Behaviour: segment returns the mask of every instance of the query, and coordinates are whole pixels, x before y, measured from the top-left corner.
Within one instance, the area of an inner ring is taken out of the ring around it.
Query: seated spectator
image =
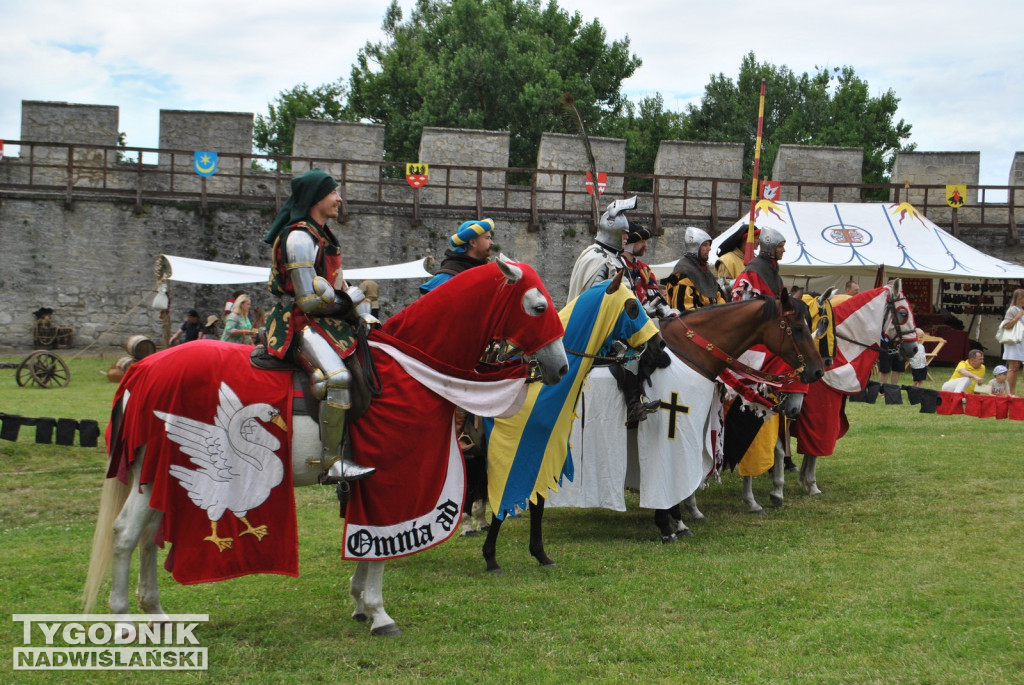
[[[989,394],[996,396],[1009,396],[1008,371],[1008,367],[1003,365],[997,365],[993,371],[994,378],[989,385]]]
[[[955,392],[974,393],[977,383],[984,382],[985,371],[983,351],[979,349],[974,349],[969,352],[968,359],[960,362],[949,379],[942,387],[942,391]]]

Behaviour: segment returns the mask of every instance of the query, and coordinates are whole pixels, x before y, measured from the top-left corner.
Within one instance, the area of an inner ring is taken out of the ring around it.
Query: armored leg
[[[349,393],[350,375],[342,360],[328,342],[321,337],[312,329],[308,327],[300,332],[297,350],[298,361],[310,375],[313,393],[320,400],[319,422],[322,445],[321,465],[324,471],[323,481],[330,483],[357,480],[371,476],[376,469],[361,466],[343,457],[343,443],[345,435],[345,417],[351,403]]]
[[[626,427],[635,428],[639,422],[645,420],[648,413],[657,411],[661,401],[655,400],[644,402],[641,395],[641,382],[638,374],[639,368],[639,361],[635,359],[625,364],[612,367],[612,373],[618,383],[627,407],[627,414]]]

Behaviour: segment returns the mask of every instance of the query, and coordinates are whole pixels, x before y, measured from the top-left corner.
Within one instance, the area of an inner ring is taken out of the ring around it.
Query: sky
[[[1024,151],[1024,4],[1019,0],[860,0],[699,1],[687,0],[558,0],[559,7],[604,25],[608,41],[627,37],[643,64],[622,88],[634,100],[660,93],[668,110],[683,111],[688,104],[698,104],[713,73],[736,79],[743,56],[753,50],[758,61],[787,67],[799,75],[822,67],[851,66],[876,97],[891,89],[900,100],[897,116],[913,126],[911,140],[919,151],[980,151],[980,184],[1006,185],[1015,151]],[[265,113],[277,96],[301,83],[314,87],[347,76],[360,48],[383,37],[380,27],[389,0],[336,0],[330,3],[305,0],[177,0],[172,3],[113,0],[0,0],[6,37],[0,43],[0,140],[20,139],[22,99],[119,106],[119,126],[129,146],[158,147],[160,109]],[[415,0],[399,0],[407,19]]]

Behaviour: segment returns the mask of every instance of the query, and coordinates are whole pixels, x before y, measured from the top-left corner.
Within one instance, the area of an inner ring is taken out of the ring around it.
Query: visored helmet
[[[637,205],[637,195],[630,198],[615,200],[609,205],[600,219],[596,237],[597,241],[603,244],[616,249],[621,249],[622,241],[622,234],[629,231],[629,222],[624,213],[629,210],[635,209]]]
[[[759,253],[765,257],[774,258],[776,248],[787,240],[782,233],[775,229],[765,227],[760,229],[760,233],[758,241]]]

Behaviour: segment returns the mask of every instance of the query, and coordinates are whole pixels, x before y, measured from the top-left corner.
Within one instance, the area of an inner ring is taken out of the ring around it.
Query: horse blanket
[[[849,423],[845,411],[846,396],[861,392],[866,386],[878,355],[882,321],[888,290],[883,287],[859,293],[842,301],[833,301],[832,313],[837,342],[833,365],[827,369],[821,381],[810,385],[800,416],[793,424],[792,434],[797,440],[797,452],[807,455],[826,456],[833,454],[837,441],[848,431]],[[849,342],[849,340],[871,341],[866,346]]]
[[[581,393],[578,413],[573,423],[570,443],[575,475],[571,481],[563,482],[559,490],[549,494],[547,505],[553,507],[603,508],[622,511],[626,509],[624,487],[639,488],[641,507],[667,509],[694,493],[713,470],[712,423],[718,412],[719,397],[714,384],[671,354],[671,365],[652,374],[650,387],[643,389],[647,397],[661,399],[660,410],[651,414],[633,430],[624,426],[626,407],[616,383],[607,367],[597,367],[591,371]]]
[[[140,482],[152,484],[150,507],[165,513],[155,537],[158,544],[172,543],[164,567],[183,584],[215,581],[253,573],[298,574],[298,544],[292,483],[289,435],[268,420],[277,413],[290,422],[292,402],[292,373],[254,370],[249,363],[250,346],[199,340],[151,355],[131,366],[120,384],[114,400],[115,416],[123,409],[122,421],[112,420],[107,431],[107,447],[111,458],[108,475],[128,483],[128,471],[139,447],[146,447]],[[206,538],[215,520],[217,537],[232,539],[231,546],[223,550]],[[266,526],[266,535],[247,534],[243,516],[255,527]]]
[[[636,297],[624,284],[615,293],[607,294],[608,280],[595,285],[570,302],[559,314],[565,329],[563,343],[568,354],[569,372],[556,384],[542,387],[532,386],[521,410],[512,418],[495,420],[488,442],[488,498],[494,515],[501,519],[518,508],[525,509],[528,501],[536,502],[538,496],[545,497],[550,489],[557,491],[564,476],[572,481],[574,467],[568,444],[577,400],[584,381],[593,364],[593,358],[573,353],[595,354],[612,340],[624,340],[631,347],[638,347],[656,335],[658,329],[639,306],[636,319],[631,319],[624,308],[626,301]],[[625,411],[620,420],[625,421]]]
[[[370,340],[374,361],[384,382],[381,394],[373,399],[370,410],[350,427],[353,449],[357,462],[378,468],[373,477],[354,483],[346,512],[342,558],[349,560],[381,560],[404,556],[430,548],[452,537],[461,518],[466,485],[464,464],[454,431],[454,416],[456,405],[481,416],[508,416],[516,412],[525,400],[527,387],[522,377],[483,379],[479,374],[459,372],[436,361],[428,364],[417,350],[376,330]]]

